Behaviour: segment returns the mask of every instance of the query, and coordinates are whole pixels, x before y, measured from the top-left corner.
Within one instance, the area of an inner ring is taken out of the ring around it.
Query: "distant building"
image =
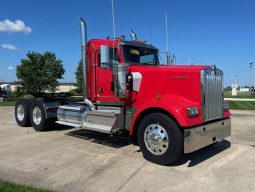
[[[6,98],[7,96],[7,98],[11,96],[11,85],[9,84],[1,84],[0,87],[1,93],[3,96],[4,94]]]
[[[249,92],[249,88],[240,88],[240,92]]]
[[[63,92],[68,92],[73,89],[76,89],[77,88],[74,83],[60,83],[60,84],[57,88],[57,89],[56,93]],[[16,90],[17,84],[11,84],[10,87],[11,85],[11,90],[14,91]]]

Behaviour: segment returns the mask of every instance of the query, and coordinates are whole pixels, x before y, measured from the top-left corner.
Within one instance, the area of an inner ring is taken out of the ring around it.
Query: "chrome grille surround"
[[[223,72],[214,66],[211,67],[207,68],[201,70],[201,96],[202,112],[203,122],[206,122],[212,120],[219,119],[224,117],[224,107],[223,86]]]

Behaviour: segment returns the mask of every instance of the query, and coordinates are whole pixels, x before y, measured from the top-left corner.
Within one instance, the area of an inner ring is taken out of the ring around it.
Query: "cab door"
[[[96,89],[97,95],[96,93],[97,101],[102,102],[115,102],[120,100],[114,95],[113,75],[112,66],[106,68],[103,66],[101,66],[100,56],[100,52],[99,50],[96,54]],[[113,62],[120,62],[120,60],[118,54],[118,49],[116,48],[110,48],[109,52],[110,54],[110,60]]]

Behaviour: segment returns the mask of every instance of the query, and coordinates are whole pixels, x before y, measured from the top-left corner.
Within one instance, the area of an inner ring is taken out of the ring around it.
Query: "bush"
[[[68,92],[71,96],[82,96],[82,92],[81,94],[78,89],[73,89]]]
[[[14,91],[13,91],[11,95],[11,98],[14,100],[18,98],[20,98],[24,95],[26,94],[18,89]]]

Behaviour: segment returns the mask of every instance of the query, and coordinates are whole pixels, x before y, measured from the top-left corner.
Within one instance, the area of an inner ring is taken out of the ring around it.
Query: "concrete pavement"
[[[58,129],[43,133],[34,131],[32,127],[26,128],[18,127],[14,121],[13,107],[0,107],[0,178],[15,182],[43,187],[53,189],[57,191],[71,191],[75,192],[84,191],[160,191],[215,191],[219,192],[228,191],[255,191],[255,186],[254,182],[255,174],[255,112],[251,111],[232,111],[232,137],[220,143],[184,156],[175,164],[168,166],[161,166],[145,161],[139,149],[139,147],[132,145],[127,136],[115,137],[109,137],[108,135],[72,129]]]

